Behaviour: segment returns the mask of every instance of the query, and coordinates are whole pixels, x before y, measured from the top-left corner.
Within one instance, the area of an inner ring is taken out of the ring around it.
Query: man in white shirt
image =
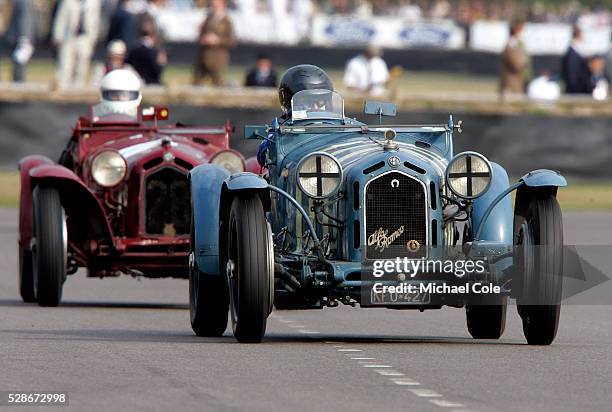
[[[101,8],[100,0],[62,0],[59,4],[53,27],[53,41],[59,49],[59,63],[57,76],[58,86],[61,90],[70,87],[82,87],[85,83],[89,69],[92,54],[98,37]]]
[[[374,96],[384,94],[389,77],[389,73],[387,65],[381,57],[381,50],[375,47],[371,46],[361,54],[353,58],[347,63],[344,76],[344,84],[348,89],[370,94]]]

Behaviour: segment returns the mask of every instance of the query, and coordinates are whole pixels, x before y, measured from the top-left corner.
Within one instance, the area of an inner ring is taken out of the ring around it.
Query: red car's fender
[[[104,209],[95,195],[74,172],[63,166],[54,164],[43,164],[29,169],[30,185],[30,206],[27,211],[22,207],[21,217],[30,220],[29,224],[23,224],[30,227],[29,233],[20,232],[20,244],[29,249],[30,239],[32,235],[31,215],[31,191],[38,185],[42,184],[56,188],[59,192],[62,204],[71,222],[68,226],[68,234],[69,238],[77,239],[91,233],[99,237],[112,241],[113,232]],[[80,236],[74,230],[80,230]]]
[[[30,174],[30,170],[41,165],[53,165],[54,163],[51,159],[40,155],[30,155],[20,160],[18,164],[18,168],[20,172],[20,189],[19,232],[20,236],[18,242],[21,248],[29,249],[29,245],[32,234],[32,190]]]

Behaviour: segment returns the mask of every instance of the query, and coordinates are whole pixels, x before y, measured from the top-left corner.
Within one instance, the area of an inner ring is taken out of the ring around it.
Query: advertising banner
[[[572,26],[568,24],[556,23],[527,23],[525,27],[522,37],[529,53],[533,55],[561,55],[565,53],[572,40]],[[509,38],[509,23],[504,21],[477,21],[470,28],[470,46],[471,50],[499,53],[505,48]],[[610,26],[587,26],[582,28],[583,34],[583,41],[579,48],[581,53],[589,55],[606,53],[610,48],[610,37],[612,32]]]
[[[232,22],[236,37],[240,43],[297,45],[299,39],[294,19],[287,15],[282,18],[275,18],[273,14],[256,12],[252,14],[248,13],[230,12],[229,16]],[[205,9],[195,9],[193,10],[169,10],[159,15],[159,25],[166,41],[171,42],[195,42],[198,38],[200,27],[206,17]]]
[[[450,21],[410,23],[401,18],[387,17],[378,17],[367,19],[357,19],[344,16],[329,16],[321,15],[314,18],[311,41],[313,45],[328,47],[357,46],[371,44],[386,48],[418,48],[457,49],[465,46],[465,34],[463,30]]]

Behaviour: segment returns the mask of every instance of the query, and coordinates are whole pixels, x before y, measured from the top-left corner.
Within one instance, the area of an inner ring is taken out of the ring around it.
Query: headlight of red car
[[[97,154],[94,159],[91,166],[91,175],[97,184],[104,187],[111,187],[115,186],[121,182],[125,176],[127,171],[127,164],[124,158],[116,151],[110,150],[106,150]]]
[[[243,172],[245,171],[245,165],[243,157],[239,153],[232,151],[220,151],[211,159],[211,163],[220,165],[224,167],[232,174]]]

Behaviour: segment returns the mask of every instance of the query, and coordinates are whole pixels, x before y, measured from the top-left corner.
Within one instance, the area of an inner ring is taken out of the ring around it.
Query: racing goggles
[[[141,96],[139,91],[115,90],[106,90],[102,92],[102,98],[107,101],[132,101],[136,100]]]

